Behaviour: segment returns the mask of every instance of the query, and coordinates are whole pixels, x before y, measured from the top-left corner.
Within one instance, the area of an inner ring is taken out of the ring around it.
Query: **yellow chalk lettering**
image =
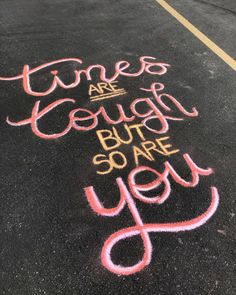
[[[124,124],[124,127],[127,133],[129,138],[127,139],[129,140],[125,140],[121,139],[121,138],[118,133],[115,127],[112,128],[114,134],[117,139],[117,141],[118,139],[120,143],[126,144],[130,144],[132,142],[133,138],[133,137],[128,125],[126,124]]]
[[[119,89],[118,86],[119,85],[114,85],[112,84],[119,82],[117,81],[113,81],[109,83],[108,83],[110,87],[112,90],[113,91],[115,91]]]
[[[166,156],[170,156],[172,154],[179,152],[179,149],[171,150],[169,150],[167,149],[172,147],[172,145],[170,144],[164,144],[161,142],[169,139],[169,137],[161,137],[163,138],[156,139],[156,141],[159,146]]]
[[[113,168],[120,169],[124,169],[122,168],[126,167],[127,163],[127,160],[124,154],[118,151],[114,151],[110,153],[109,156],[110,163],[112,164]],[[118,162],[114,160],[114,157],[117,156],[118,154],[121,158],[122,159],[122,163],[121,164],[117,163]]]
[[[129,126],[129,129],[136,129],[137,133],[142,140],[145,140],[145,138],[140,128],[143,127],[143,124],[137,124]]]
[[[111,150],[120,146],[121,144],[117,138],[113,136],[112,131],[104,129],[105,130],[97,130],[96,133],[101,144],[104,150]],[[104,136],[104,134],[109,134],[106,136]],[[109,140],[110,144],[107,143]]]
[[[141,156],[149,160],[149,161],[153,161],[154,159],[150,157],[141,149],[135,146],[133,146],[133,151],[135,163],[138,167],[139,163],[139,157]]]
[[[97,87],[92,84],[90,84],[89,89],[89,96],[91,96],[92,92],[96,92],[100,94],[104,93],[102,92],[101,92],[100,88],[95,88]]]
[[[151,153],[149,152],[151,151],[155,151],[160,154],[165,155],[165,153],[164,153],[158,149],[157,148],[155,143],[151,141],[144,141],[146,142],[142,142],[141,144],[144,149],[149,156],[152,157],[153,157]]]
[[[105,92],[109,91],[107,92],[112,92],[112,90],[113,89],[109,88],[109,83],[102,82],[97,84],[101,92],[99,92],[103,94],[104,93],[104,89],[108,91]]]

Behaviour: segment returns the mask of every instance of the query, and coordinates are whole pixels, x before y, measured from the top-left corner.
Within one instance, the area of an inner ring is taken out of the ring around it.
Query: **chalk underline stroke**
[[[156,2],[160,5],[175,18],[196,37],[203,43],[213,52],[218,56],[226,63],[235,71],[236,71],[236,60],[235,60],[230,56],[216,44],[212,41],[204,34],[200,31],[185,18],[164,0],[156,0]]]

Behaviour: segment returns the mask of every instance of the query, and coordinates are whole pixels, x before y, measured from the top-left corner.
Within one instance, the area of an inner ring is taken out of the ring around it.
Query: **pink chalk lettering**
[[[30,69],[29,65],[24,65],[23,69],[22,74],[11,77],[0,77],[0,80],[5,81],[10,81],[17,80],[21,79],[24,91],[28,94],[33,96],[38,97],[46,96],[53,92],[58,86],[64,89],[70,89],[75,87],[79,85],[81,81],[81,74],[84,74],[88,81],[92,80],[91,72],[94,72],[94,70],[99,70],[100,74],[99,76],[101,81],[109,83],[116,80],[120,75],[130,77],[137,77],[141,75],[145,72],[151,75],[163,75],[167,72],[167,68],[171,66],[166,63],[156,61],[156,58],[149,56],[143,56],[139,58],[140,64],[140,68],[137,72],[133,73],[124,71],[130,67],[130,63],[126,61],[119,61],[115,64],[114,68],[115,72],[113,76],[109,78],[107,76],[105,66],[97,64],[95,65],[91,65],[87,68],[83,70],[74,70],[74,81],[71,83],[66,85],[58,76],[58,70],[49,70],[53,77],[53,80],[50,87],[47,90],[39,92],[32,90],[30,82],[30,78],[32,74],[59,64],[71,62],[81,65],[84,62],[78,58],[66,58],[57,60],[43,64],[34,68]]]
[[[195,187],[199,182],[199,175],[204,176],[208,176],[214,172],[211,168],[204,169],[197,166],[188,154],[184,154],[183,156],[191,172],[192,177],[191,181],[184,180],[175,170],[169,162],[164,162],[165,170],[161,173],[149,167],[144,166],[133,169],[129,174],[128,181],[130,192],[120,176],[116,180],[120,193],[120,199],[118,205],[113,208],[105,208],[100,201],[95,192],[93,186],[84,188],[85,194],[92,210],[99,215],[112,217],[119,215],[126,205],[127,205],[136,225],[119,230],[112,234],[104,243],[101,254],[101,261],[104,267],[110,271],[118,275],[130,275],[140,271],[150,264],[152,255],[152,245],[149,234],[153,232],[174,232],[189,231],[198,228],[207,222],[214,214],[218,206],[219,200],[219,195],[216,187],[211,187],[211,200],[208,209],[200,215],[190,220],[167,223],[144,223],[140,215],[134,200],[136,198],[145,203],[151,203],[162,204],[169,198],[171,191],[171,186],[168,178],[169,174],[179,185],[186,187]],[[132,266],[122,266],[113,263],[111,256],[111,252],[114,246],[120,241],[139,235],[143,242],[143,255],[142,259]],[[144,185],[137,184],[135,178],[137,174],[146,171],[151,172],[157,176],[156,180]],[[152,198],[148,198],[141,193],[158,187],[163,183],[164,185],[163,193]]]
[[[164,88],[164,84],[160,83],[152,83],[150,89],[140,88],[140,89],[144,91],[151,92],[159,105],[165,109],[167,111],[172,111],[170,107],[169,107],[163,102],[162,98],[165,97],[167,98],[174,103],[179,110],[180,111],[185,115],[190,117],[194,117],[198,116],[198,112],[195,107],[192,108],[192,112],[187,111],[181,104],[181,103],[177,101],[177,99],[170,95],[165,93],[159,94],[156,92],[163,90]]]
[[[20,121],[16,122],[7,117],[6,123],[12,126],[23,126],[28,124],[31,125],[32,132],[37,136],[44,139],[55,139],[66,135],[72,128],[78,131],[90,131],[97,127],[99,118],[99,115],[108,125],[114,125],[126,122],[132,122],[137,118],[141,118],[141,123],[151,132],[157,134],[165,134],[169,129],[169,125],[168,120],[179,121],[183,121],[184,117],[169,116],[168,114],[164,114],[160,107],[164,109],[164,112],[169,112],[173,110],[162,101],[162,97],[166,97],[173,102],[179,112],[188,117],[195,117],[199,115],[197,111],[194,107],[191,112],[187,111],[177,99],[170,95],[165,93],[163,94],[157,94],[158,88],[157,90],[156,85],[161,83],[153,83],[150,89],[141,89],[145,91],[152,91],[155,98],[155,103],[149,98],[135,98],[130,105],[130,109],[133,115],[128,116],[125,111],[123,106],[120,104],[114,104],[120,117],[116,120],[113,120],[108,114],[104,106],[99,107],[97,111],[93,112],[88,109],[82,108],[77,108],[71,111],[68,116],[69,118],[69,123],[63,131],[58,133],[46,134],[39,130],[37,123],[45,115],[61,104],[70,102],[75,104],[75,100],[70,98],[65,98],[59,99],[49,105],[40,111],[39,110],[40,101],[37,100],[32,110],[31,117]],[[149,126],[149,123],[153,120],[158,121],[161,125],[160,129],[155,129]],[[149,110],[142,112],[138,111],[138,105],[143,105]],[[84,126],[78,125],[78,122],[90,121],[92,123],[88,126]],[[86,116],[78,116],[82,113],[86,114]],[[164,85],[163,85],[160,90],[164,89]]]

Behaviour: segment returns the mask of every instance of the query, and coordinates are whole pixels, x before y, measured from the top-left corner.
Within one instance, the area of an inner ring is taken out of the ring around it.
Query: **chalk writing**
[[[119,81],[114,81],[110,83],[101,82],[103,83],[97,83],[97,85],[90,84],[88,93],[89,93],[91,101],[95,101],[107,99],[114,97],[123,95],[127,93],[124,88],[116,88],[119,87],[115,84]]]
[[[100,116],[108,125],[114,125],[125,122],[132,122],[137,118],[142,118],[141,123],[150,131],[156,134],[161,134],[166,133],[169,129],[169,125],[168,120],[180,121],[184,120],[184,117],[169,116],[168,112],[174,111],[162,101],[162,97],[165,97],[173,103],[181,114],[187,117],[195,117],[199,115],[195,107],[191,111],[187,111],[181,103],[177,99],[170,95],[165,93],[157,94],[157,91],[164,89],[164,85],[160,83],[154,83],[151,87],[155,84],[155,88],[153,91],[155,98],[155,103],[149,98],[137,98],[132,101],[129,107],[132,113],[131,117],[127,115],[124,108],[121,104],[115,104],[116,111],[119,115],[119,119],[113,120],[108,114],[104,106],[99,107],[97,111],[93,112],[88,109],[82,108],[77,108],[71,111],[68,116],[69,118],[69,122],[65,129],[59,133],[47,134],[39,130],[38,125],[38,121],[42,119],[47,114],[60,105],[65,103],[76,104],[76,99],[66,98],[62,98],[57,100],[40,110],[39,111],[40,101],[36,101],[31,113],[31,117],[20,121],[16,122],[7,117],[7,123],[12,126],[19,126],[30,125],[33,133],[39,137],[45,139],[55,139],[66,135],[72,128],[78,131],[89,131],[95,129],[98,124],[98,117]],[[160,129],[155,129],[148,124],[154,120],[160,123],[161,125]],[[145,109],[149,109],[144,112],[140,112],[137,107],[141,105]],[[86,122],[88,121],[92,123],[88,126],[81,125],[82,122]],[[156,88],[158,84],[160,87]],[[164,109],[163,112],[160,107]],[[163,114],[165,110],[166,114]],[[80,125],[77,123],[80,122]]]
[[[175,170],[169,162],[164,163],[165,170],[161,173],[147,166],[143,166],[133,169],[129,174],[128,178],[129,190],[120,176],[116,180],[120,193],[120,199],[118,205],[113,208],[104,208],[92,186],[84,188],[87,199],[93,211],[97,214],[104,216],[112,217],[120,214],[124,207],[127,205],[136,225],[122,229],[112,234],[105,242],[101,254],[101,260],[103,265],[110,271],[119,275],[129,275],[140,271],[144,268],[151,262],[152,250],[152,246],[149,233],[154,232],[175,232],[192,230],[206,223],[216,211],[218,205],[219,199],[218,191],[215,187],[211,187],[211,200],[210,205],[204,213],[188,221],[183,221],[167,223],[144,223],[140,215],[134,200],[134,197],[145,203],[163,204],[169,197],[171,192],[171,186],[168,178],[169,174],[177,184],[187,188],[195,187],[199,181],[199,175],[207,176],[213,173],[212,168],[203,169],[197,166],[188,154],[184,154],[183,156],[191,172],[192,177],[191,181],[184,180]],[[138,235],[140,236],[143,242],[143,251],[144,251],[142,259],[132,266],[122,266],[113,263],[111,256],[112,249],[118,242]],[[135,178],[137,174],[148,171],[153,173],[157,179],[145,185],[137,184]],[[150,198],[146,197],[143,193],[159,187],[162,183],[164,186],[163,191],[160,195]]]
[[[32,90],[30,81],[31,75],[38,72],[59,64],[71,62],[80,65],[84,62],[78,58],[68,58],[57,60],[43,64],[39,66],[32,69],[29,68],[29,65],[25,65],[23,68],[22,74],[16,76],[10,77],[0,77],[0,80],[10,81],[17,80],[21,79],[24,91],[28,94],[34,96],[46,96],[53,92],[58,86],[64,89],[69,89],[77,87],[81,81],[81,75],[84,74],[87,80],[92,80],[91,72],[94,72],[94,69],[99,70],[100,74],[100,80],[109,83],[116,80],[120,75],[130,77],[137,77],[141,75],[145,72],[152,75],[162,75],[166,73],[167,69],[170,65],[166,63],[156,62],[156,58],[149,56],[143,56],[139,58],[140,64],[140,68],[137,72],[133,73],[124,71],[130,67],[130,63],[126,61],[119,61],[115,64],[114,68],[115,72],[112,77],[108,78],[106,74],[106,70],[104,66],[98,64],[94,65],[91,65],[87,68],[83,70],[74,70],[74,80],[71,84],[66,84],[59,78],[58,74],[58,70],[49,70],[53,78],[51,85],[47,90],[39,92]]]
[[[169,138],[169,136],[162,137],[160,138],[156,138],[155,141],[146,140],[141,130],[142,124],[136,125],[130,125],[124,124],[124,128],[129,135],[127,140],[121,139],[115,127],[112,127],[112,131],[107,129],[99,130],[96,131],[99,140],[104,150],[107,151],[113,150],[118,148],[122,145],[130,145],[134,139],[131,131],[135,128],[141,139],[144,140],[139,146],[136,144],[132,146],[133,159],[137,167],[139,164],[139,158],[144,158],[149,161],[155,161],[154,155],[159,154],[159,155],[168,156],[179,152],[179,149],[173,149],[171,144],[166,142]],[[108,157],[104,154],[98,154],[93,157],[93,165],[101,165],[107,167],[102,170],[97,170],[97,173],[103,175],[108,174],[114,170],[112,169],[122,169],[126,167],[128,162],[127,157],[122,152],[118,151],[113,151],[108,154]]]
[[[59,98],[40,109],[40,99],[35,102],[29,117],[15,122],[9,115],[6,119],[7,124],[18,127],[28,125],[37,137],[47,140],[57,139],[66,135],[73,129],[79,132],[86,132],[96,130],[97,137],[105,153],[98,153],[90,160],[96,167],[97,175],[106,175],[116,169],[120,170],[125,168],[128,163],[127,155],[117,149],[132,144],[133,163],[137,166],[129,172],[127,180],[128,188],[121,177],[117,177],[116,182],[119,189],[119,202],[115,208],[105,208],[96,193],[93,186],[84,187],[84,191],[91,209],[98,215],[110,217],[119,215],[126,206],[131,214],[135,225],[121,229],[108,237],[103,246],[101,253],[101,261],[105,268],[118,275],[130,275],[142,270],[151,262],[152,254],[152,245],[149,234],[153,232],[176,232],[193,230],[206,223],[216,211],[219,201],[218,189],[212,186],[210,204],[204,213],[192,219],[166,223],[148,223],[144,222],[135,203],[135,199],[146,204],[153,204],[160,205],[167,201],[171,193],[171,183],[169,179],[171,176],[173,184],[188,188],[195,188],[199,182],[199,176],[210,176],[214,171],[210,168],[204,169],[199,167],[186,152],[183,157],[191,174],[191,180],[188,181],[181,177],[169,160],[164,162],[164,170],[160,172],[148,166],[140,166],[140,159],[150,162],[156,161],[156,155],[168,157],[179,152],[170,142],[170,136],[163,136],[170,130],[169,121],[183,121],[187,118],[193,118],[198,116],[198,110],[193,106],[190,111],[185,108],[182,102],[169,93],[164,92],[165,87],[163,83],[153,82],[148,88],[140,87],[141,91],[146,94],[140,97],[130,98],[128,110],[120,103],[114,104],[111,111],[105,105],[99,106],[95,102],[128,94],[124,88],[118,88],[116,79],[120,76],[135,78],[145,73],[162,77],[167,71],[169,64],[157,61],[153,56],[141,56],[139,60],[139,69],[135,72],[130,71],[131,66],[128,61],[119,61],[115,63],[113,75],[108,75],[104,66],[97,64],[80,69],[84,61],[78,58],[68,58],[52,61],[30,69],[29,65],[24,65],[22,72],[18,76],[6,77],[0,77],[2,81],[22,80],[22,87],[27,94],[34,97],[44,97],[52,93],[56,88],[69,89],[77,87],[80,83],[82,77],[90,81],[97,72],[101,82],[90,84],[88,89],[89,101],[97,107],[95,111],[88,108],[75,107],[67,112],[68,123],[62,127],[60,132],[40,130],[38,124],[43,121],[45,114],[50,115],[53,110],[60,106],[74,106],[77,101],[73,98],[67,97]],[[138,235],[142,239],[143,247],[143,258],[132,266],[122,266],[114,263],[111,256],[112,249],[119,242]],[[38,91],[32,89],[32,82],[36,73],[50,76],[50,86],[46,89]],[[63,64],[70,64],[73,63],[72,81],[67,85],[59,75],[58,67]],[[137,176],[143,173],[151,173],[156,179],[144,184],[137,183]],[[98,125],[101,120],[109,126],[97,131]],[[147,139],[144,131],[150,132],[156,136],[152,140]],[[161,193],[153,193],[156,188],[161,189]],[[116,126],[120,124],[121,133]],[[146,193],[151,193],[155,195],[151,197]],[[139,142],[133,139],[138,136]]]

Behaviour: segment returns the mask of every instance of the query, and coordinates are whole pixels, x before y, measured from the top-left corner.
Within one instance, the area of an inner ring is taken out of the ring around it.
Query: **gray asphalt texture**
[[[202,177],[199,185],[191,191],[173,184],[173,194],[167,202],[158,207],[138,203],[138,207],[145,222],[164,222],[189,219],[201,214],[209,205],[209,187],[213,185],[218,188],[220,195],[220,204],[216,213],[208,223],[198,229],[185,233],[159,233],[150,235],[154,250],[150,265],[139,273],[127,277],[112,274],[101,265],[100,254],[104,242],[110,234],[134,223],[127,209],[114,219],[96,216],[88,205],[83,189],[86,185],[93,185],[108,207],[115,205],[113,197],[118,194],[114,179],[120,175],[125,181],[134,164],[130,163],[127,168],[102,177],[97,175],[91,159],[101,148],[94,132],[82,133],[71,131],[65,137],[52,141],[42,140],[34,135],[29,126],[13,127],[6,124],[6,116],[19,120],[29,116],[36,99],[24,93],[20,81],[0,82],[0,125],[1,133],[0,150],[1,154],[0,171],[0,295],[7,295],[67,295],[102,294],[219,295],[236,295],[235,190],[235,112],[236,76],[234,71],[153,0],[41,0],[0,0],[0,76],[16,75],[21,72],[23,64],[28,64],[32,67],[54,60],[67,57],[77,57],[83,59],[84,65],[103,64],[112,73],[114,64],[119,60],[128,60],[136,71],[138,56],[149,55],[171,64],[171,68],[158,80],[165,84],[166,92],[178,97],[189,108],[194,105],[199,111],[199,117],[187,120],[183,123],[173,122],[167,135],[171,137],[171,142],[182,152],[171,157],[171,163],[187,176],[182,154],[188,152],[200,167],[212,167],[215,172],[212,176]],[[169,0],[172,6],[232,57],[236,59],[236,0]],[[141,95],[138,87],[145,87],[155,81],[155,77],[146,74],[135,79],[124,77],[119,78],[120,85],[126,89],[129,95],[124,102],[121,97],[105,101],[104,104],[113,115],[113,103],[120,103],[127,108],[133,99]],[[69,90],[57,89],[54,93],[42,100],[42,107],[61,97],[81,98],[75,105],[96,111],[97,105],[88,105],[88,82],[84,80],[78,88]],[[131,242],[121,243],[113,253],[117,263],[123,262],[134,263],[142,254],[142,245],[139,239],[133,238]],[[43,122],[45,130],[56,127],[60,131],[67,121],[69,107],[55,112],[52,118]],[[161,170],[165,157],[155,163],[142,163]],[[36,88],[47,83],[42,75],[37,75]],[[65,67],[63,78],[70,80],[69,68]],[[131,156],[130,149],[124,146],[120,150]],[[108,128],[102,121],[99,129]],[[154,137],[150,134],[149,141]]]

